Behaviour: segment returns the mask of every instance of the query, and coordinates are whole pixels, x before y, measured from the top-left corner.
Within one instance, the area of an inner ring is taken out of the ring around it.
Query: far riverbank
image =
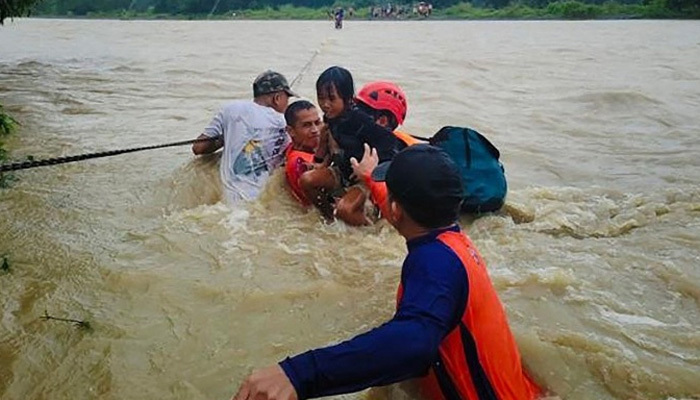
[[[365,20],[388,21],[413,20],[557,20],[626,19],[700,19],[700,8],[673,10],[665,2],[655,1],[648,4],[622,4],[615,2],[607,2],[603,4],[590,4],[577,1],[558,1],[541,8],[537,8],[519,4],[512,4],[502,8],[475,7],[470,3],[461,3],[445,8],[435,8],[430,16],[423,17],[409,11],[391,18],[371,18],[371,7],[354,8],[346,20]],[[40,17],[80,18],[101,19],[133,19],[156,20],[168,19],[179,20],[330,20],[330,10],[326,8],[312,8],[283,5],[275,7],[223,11],[219,13],[159,13],[152,7],[142,11],[130,10],[118,10],[104,11],[84,9],[70,10],[64,13],[39,10],[33,16]]]

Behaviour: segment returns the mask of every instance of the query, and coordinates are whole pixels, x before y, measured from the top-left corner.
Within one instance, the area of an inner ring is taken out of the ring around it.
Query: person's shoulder
[[[236,99],[238,100],[233,100],[228,102],[227,104],[229,107],[242,108],[249,109],[258,107],[257,106],[257,105],[254,101],[250,100]]]
[[[233,100],[224,104],[221,108],[222,112],[227,113],[239,113],[244,111],[248,109],[253,103],[252,101],[242,100]]]
[[[410,274],[420,276],[424,276],[461,277],[465,274],[465,270],[460,258],[454,250],[447,246],[439,240],[435,240],[422,244],[411,249],[406,259],[406,264],[409,268]]]
[[[253,101],[249,101],[245,106],[246,110],[252,114],[257,115],[265,115],[270,116],[276,119],[280,119],[284,120],[284,114],[277,111],[272,107],[259,104]]]
[[[277,124],[284,121],[284,115],[269,107],[258,104],[251,100],[234,100],[226,104],[226,112],[233,115],[236,115],[244,119],[253,118],[257,119],[262,118],[266,120],[270,120]]]
[[[435,239],[436,240],[430,240],[413,247],[409,254],[419,258],[444,257],[456,256],[455,252],[448,246],[439,240]]]
[[[444,261],[448,262],[459,261],[459,257],[456,251],[449,245],[445,241],[440,239],[440,235],[433,233],[410,246],[410,250],[409,255],[416,258],[418,260],[426,260],[430,262],[439,261]],[[461,231],[451,229],[441,233],[451,235],[464,235]]]

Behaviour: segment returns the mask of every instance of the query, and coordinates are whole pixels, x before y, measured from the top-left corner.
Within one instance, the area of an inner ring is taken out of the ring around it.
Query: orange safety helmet
[[[396,119],[398,126],[402,124],[406,117],[408,105],[405,94],[399,86],[391,82],[385,81],[375,81],[364,85],[356,96],[356,100],[361,102],[374,109],[379,110],[385,110],[391,112]]]

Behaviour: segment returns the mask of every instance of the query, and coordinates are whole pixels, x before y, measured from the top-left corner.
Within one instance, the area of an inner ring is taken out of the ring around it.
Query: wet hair
[[[296,123],[298,119],[298,113],[303,110],[312,109],[316,107],[310,102],[306,100],[298,100],[288,105],[284,115],[287,125],[293,127]]]
[[[436,229],[454,224],[458,220],[460,213],[460,203],[452,204],[435,204],[429,207],[420,207],[409,203],[398,198],[389,191],[389,198],[394,201],[400,204],[409,217],[419,225],[428,229]]]
[[[367,114],[375,121],[376,121],[383,116],[387,117],[388,123],[387,129],[391,131],[395,130],[398,125],[396,118],[393,114],[387,110],[378,110],[371,107],[363,102],[358,100],[356,103],[359,110]]]
[[[354,95],[354,82],[351,73],[345,68],[338,66],[332,66],[325,70],[317,79],[316,86],[317,93],[322,93],[329,96],[332,87],[335,87],[336,91],[343,101],[346,109],[349,109],[353,103]]]

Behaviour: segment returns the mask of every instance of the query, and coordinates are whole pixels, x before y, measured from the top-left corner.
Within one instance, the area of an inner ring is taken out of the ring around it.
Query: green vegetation
[[[236,12],[236,18],[257,19],[290,19],[309,20],[328,19],[328,9],[317,9],[305,7],[297,7],[288,4],[277,7],[272,7],[268,6],[264,8],[241,11]],[[230,16],[234,16],[232,12]]]
[[[3,107],[0,103],[0,140],[4,136],[11,134],[16,128],[19,123],[5,112]]]
[[[390,1],[386,0],[297,0],[292,3],[287,0],[42,0],[34,7],[34,15],[101,18],[184,19],[328,19],[330,10],[340,6],[356,11],[349,19],[366,19],[370,14],[370,7],[381,6],[391,3],[402,8],[397,19],[415,19],[422,18],[412,12],[416,1],[411,0]],[[475,0],[464,2],[457,0],[433,0],[434,9],[429,19],[588,19],[611,18],[700,18],[700,0],[618,0],[614,1],[596,0]],[[26,0],[22,2],[32,4],[34,0]]]
[[[5,113],[3,106],[0,103],[0,163],[7,161],[7,152],[4,146],[3,139],[15,131],[19,123],[9,115]],[[15,179],[14,175],[0,173],[0,188],[6,188]]]
[[[667,7],[664,0],[655,0],[648,4],[624,4],[608,1],[601,4],[594,4],[571,0],[551,2],[542,7],[534,7],[518,3],[513,3],[501,8],[478,8],[469,3],[460,3],[449,7],[443,10],[438,10],[433,14],[433,18],[476,19],[563,19],[572,20],[595,19],[630,19],[653,18],[657,19],[672,18],[700,18],[700,8],[692,10],[674,10]]]
[[[29,15],[33,6],[40,0],[0,0],[0,25],[2,25],[7,18],[19,17]],[[14,131],[19,123],[9,115],[5,113],[3,106],[0,103],[0,163],[4,162],[7,158],[7,152],[4,147],[3,139]],[[15,179],[13,175],[0,173],[0,188],[4,188],[8,186],[11,181]],[[1,267],[9,269],[7,258],[3,258],[3,263]]]
[[[21,17],[30,15],[33,6],[41,0],[0,0],[0,25],[4,24],[4,21],[8,18]]]

